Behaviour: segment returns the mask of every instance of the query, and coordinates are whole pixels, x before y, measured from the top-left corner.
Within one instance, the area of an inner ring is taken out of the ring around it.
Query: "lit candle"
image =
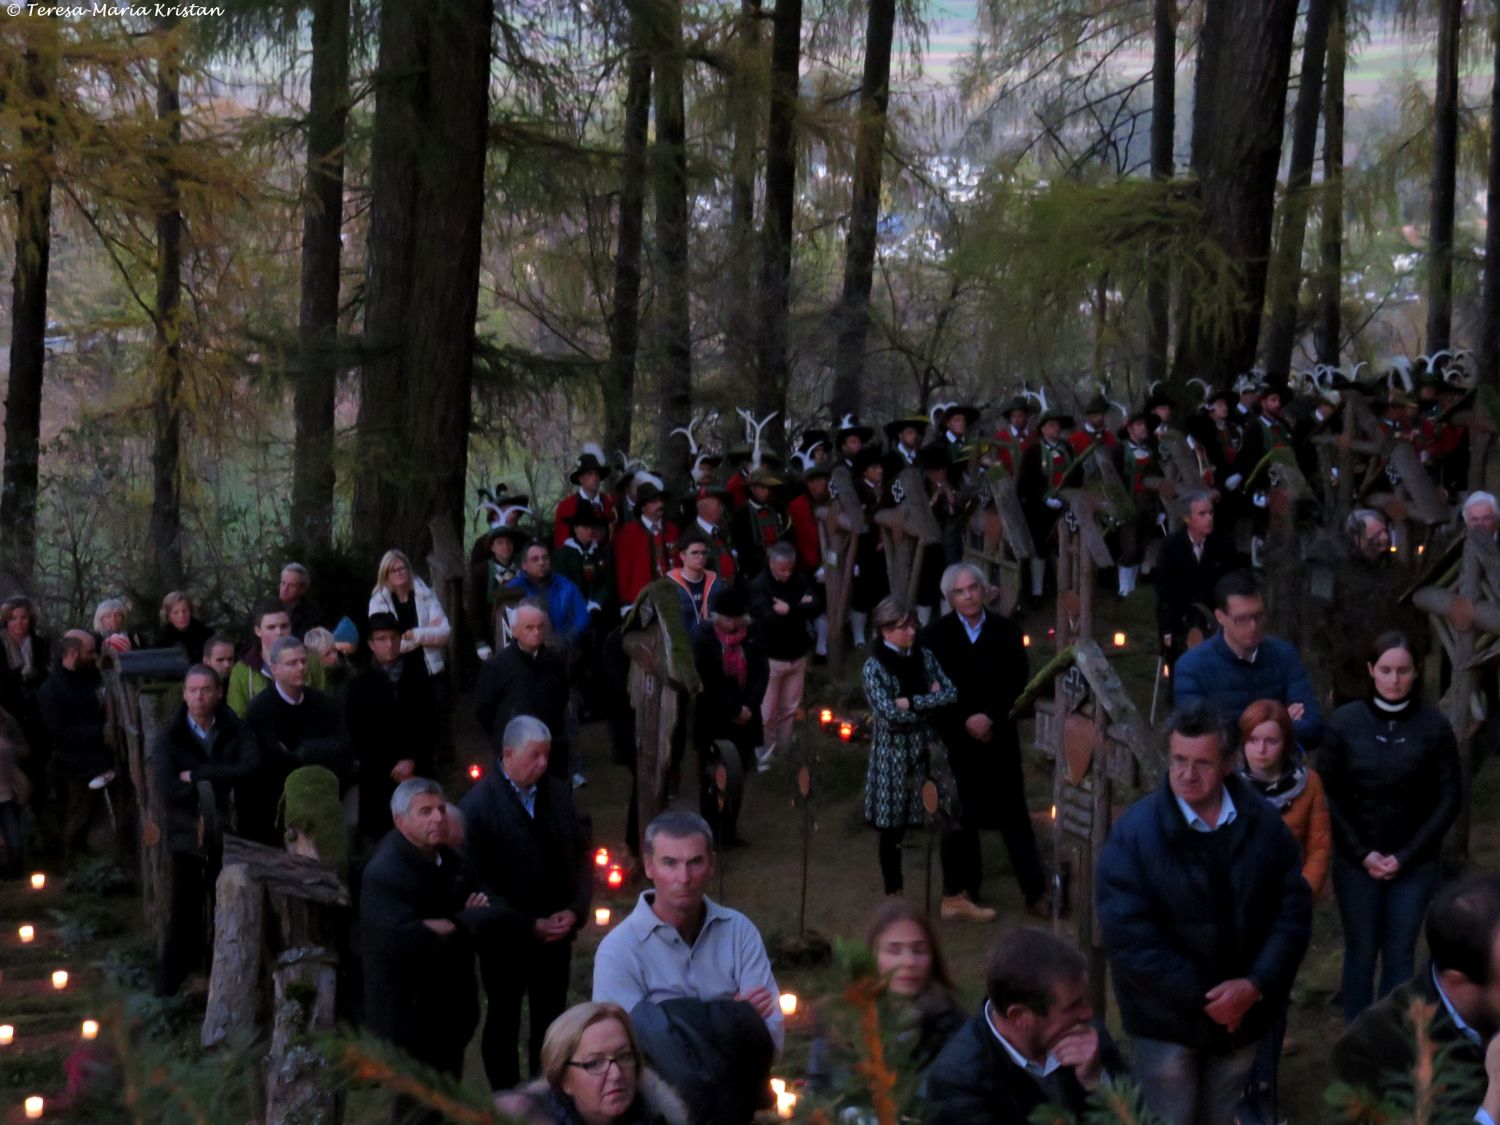
[[[1113,635],[1113,643],[1115,647],[1120,648],[1125,646],[1127,642],[1127,637],[1125,633],[1116,631]]]
[[[470,779],[475,781],[481,780],[483,773],[483,768],[477,763],[473,763],[469,765],[467,772]]]
[[[1051,819],[1055,820],[1057,813],[1056,806],[1055,804],[1051,806],[1050,815]]]
[[[0,1046],[8,1046],[13,1042],[15,1033],[13,1025],[5,1024],[0,1025]]]
[[[595,852],[594,861],[596,866],[603,867],[609,866],[610,860],[610,854],[606,848],[601,847]]]
[[[1425,545],[1419,544],[1416,549],[1416,551],[1419,556],[1424,554],[1425,549]]]
[[[1163,678],[1170,679],[1171,675],[1171,666],[1163,663]]]
[[[819,713],[819,721],[821,726],[825,728],[834,723],[834,714],[832,710],[828,708],[822,708]]]
[[[44,1104],[43,1097],[36,1095],[25,1098],[24,1107],[25,1115],[27,1119],[39,1119],[43,1116]]]
[[[782,1119],[790,1119],[794,1116],[797,1096],[794,1092],[785,1091],[777,1094],[777,1114]]]
[[[92,1040],[96,1039],[99,1033],[100,1025],[96,1020],[91,1019],[87,1019],[82,1022],[81,1029],[82,1038],[86,1040]]]
[[[846,721],[839,724],[839,737],[841,741],[848,742],[852,740],[854,727],[852,723]]]
[[[22,943],[29,943],[33,941],[35,937],[34,927],[28,923],[19,927],[18,934],[19,938]]]
[[[30,884],[33,890],[41,890],[45,887],[46,879],[46,874],[37,871],[30,876]]]
[[[51,983],[55,990],[62,990],[66,988],[69,980],[69,973],[65,970],[56,970],[51,975]]]
[[[606,880],[608,886],[617,889],[623,885],[624,879],[623,870],[618,866],[613,866],[609,870]]]
[[[798,1005],[798,998],[796,994],[788,992],[780,992],[779,1002],[781,1010],[784,1016],[791,1017],[796,1013]]]
[[[1031,647],[1032,643],[1032,639],[1031,634],[1027,633],[1023,635],[1023,647]]]
[[[786,1091],[786,1083],[784,1079],[777,1077],[770,1078],[770,1084],[774,1093],[778,1096]]]
[[[594,915],[595,924],[602,927],[607,927],[610,921],[611,913],[610,909],[606,907],[595,908]]]

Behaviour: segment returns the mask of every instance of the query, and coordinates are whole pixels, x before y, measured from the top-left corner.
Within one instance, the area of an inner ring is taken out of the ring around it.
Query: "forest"
[[[775,415],[763,436],[778,451],[799,431],[855,412],[873,423],[956,399],[992,411],[1026,386],[1075,405],[1106,384],[1112,399],[1136,404],[1152,383],[1225,382],[1252,368],[1288,376],[1327,364],[1377,378],[1414,356],[1464,352],[1477,383],[1496,383],[1500,285],[1484,276],[1500,159],[1495,12],[1454,0],[1376,5],[1338,0],[985,0],[946,8],[913,0],[760,0],[698,5],[675,0],[365,3],[360,0],[221,0],[215,7],[12,6],[0,26],[0,89],[8,345],[0,554],[5,583],[74,618],[103,591],[129,591],[142,605],[189,585],[216,616],[242,610],[288,557],[368,559],[391,544],[424,553],[439,525],[467,539],[477,489],[505,483],[549,511],[583,441],[657,468],[672,490],[687,482],[686,426],[719,448],[741,441],[735,409]]]

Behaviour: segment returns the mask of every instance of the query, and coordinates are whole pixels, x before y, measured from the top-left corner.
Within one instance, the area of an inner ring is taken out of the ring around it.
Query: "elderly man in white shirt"
[[[641,1000],[656,1002],[682,998],[743,1000],[750,1004],[765,1022],[779,1056],[785,1037],[778,989],[764,944],[756,927],[743,914],[709,900],[704,892],[713,873],[712,831],[699,815],[683,811],[668,811],[648,824],[643,843],[645,871],[655,889],[643,892],[634,911],[602,942],[595,957],[593,1001],[618,1003],[629,1012]]]

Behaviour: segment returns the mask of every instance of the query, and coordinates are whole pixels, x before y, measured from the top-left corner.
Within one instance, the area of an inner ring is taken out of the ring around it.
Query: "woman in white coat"
[[[369,599],[368,614],[389,613],[394,614],[402,626],[401,653],[406,654],[420,652],[423,660],[407,659],[408,674],[425,669],[432,683],[439,723],[436,751],[440,765],[452,757],[452,743],[449,717],[450,697],[445,669],[445,650],[451,637],[451,627],[441,602],[435,592],[415,574],[408,557],[401,550],[391,549],[381,559],[376,584]]]

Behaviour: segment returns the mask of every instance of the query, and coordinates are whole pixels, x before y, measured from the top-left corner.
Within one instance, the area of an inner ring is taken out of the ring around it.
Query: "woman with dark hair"
[[[715,776],[716,742],[725,741],[733,745],[742,779],[753,773],[757,747],[764,741],[761,708],[769,677],[769,662],[758,636],[750,631],[747,598],[738,587],[729,587],[712,604],[708,624],[694,635],[695,663],[703,684],[695,700],[694,730],[700,762],[700,812],[714,830],[715,840],[725,847],[742,846],[737,828],[742,799],[741,791],[726,796],[721,810]]]
[[[1293,736],[1292,720],[1286,707],[1277,700],[1265,699],[1252,702],[1241,715],[1238,723],[1243,762],[1241,778],[1277,809],[1303,852],[1303,877],[1314,895],[1320,894],[1327,880],[1332,844],[1328,805],[1319,775],[1305,763],[1303,752]],[[1276,1096],[1279,1066],[1288,1020],[1284,1010],[1269,1034],[1258,1044],[1256,1059],[1247,1084],[1247,1100],[1255,1107],[1264,1107],[1266,1120],[1280,1119]]]
[[[937,785],[940,801],[951,808],[957,803],[945,748],[932,722],[938,710],[957,701],[957,691],[932,653],[915,645],[917,624],[915,613],[895,597],[886,597],[875,606],[872,623],[876,638],[863,668],[863,682],[872,717],[873,729],[865,789],[865,818],[879,833],[878,853],[886,895],[899,895],[903,889],[900,848],[907,827],[920,827],[925,821],[922,790],[929,779]],[[995,911],[975,904],[965,894],[944,898],[941,913],[945,920],[991,921]]]
[[[915,1077],[928,1067],[965,1019],[935,928],[925,910],[900,898],[888,898],[874,913],[867,928],[865,941],[883,985],[883,995],[890,1009],[887,1062],[904,1078]],[[847,1082],[858,1053],[820,1033],[811,1044],[807,1077],[812,1092],[821,1095],[833,1093]]]
[[[1377,960],[1380,968],[1378,996],[1382,997],[1413,975],[1415,947],[1422,919],[1439,880],[1439,854],[1443,835],[1458,814],[1461,797],[1460,769],[1453,729],[1440,711],[1418,697],[1419,665],[1415,647],[1403,633],[1391,631],[1377,638],[1369,653],[1370,697],[1338,708],[1327,726],[1318,767],[1329,801],[1335,849],[1333,880],[1345,937],[1342,989],[1345,1019],[1350,1022],[1374,1001]]]

